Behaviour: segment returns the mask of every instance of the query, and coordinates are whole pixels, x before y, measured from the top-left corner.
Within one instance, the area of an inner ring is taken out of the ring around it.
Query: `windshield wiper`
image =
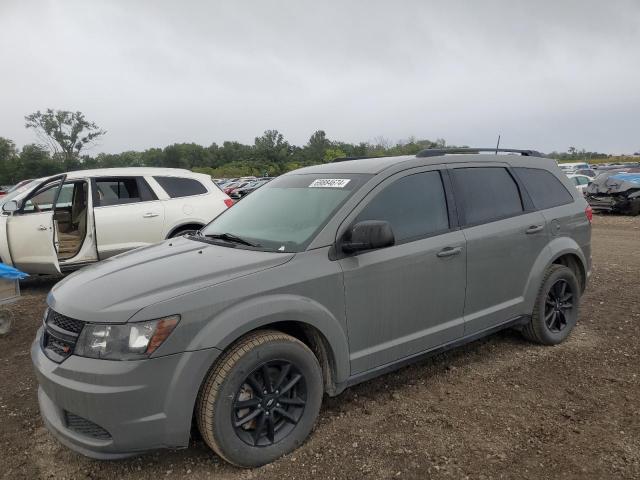
[[[261,247],[261,244],[254,243],[235,235],[230,233],[224,233],[220,234],[207,234],[203,236],[210,238],[219,239],[230,242],[244,245],[252,247]]]

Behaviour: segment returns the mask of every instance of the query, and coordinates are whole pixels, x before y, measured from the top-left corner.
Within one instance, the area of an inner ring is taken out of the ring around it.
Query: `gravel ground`
[[[0,477],[5,478],[202,478],[241,479],[332,478],[339,479],[372,478],[640,478],[640,217],[597,216],[594,220],[593,239],[594,272],[582,306],[578,325],[567,342],[554,348],[528,344],[516,332],[507,331],[347,390],[339,398],[325,398],[320,419],[310,439],[298,450],[268,466],[248,471],[229,466],[209,452],[196,433],[189,449],[154,453],[124,461],[102,462],[84,458],[59,445],[43,427],[38,413],[35,382],[28,351],[43,311],[46,293],[56,280],[44,278],[24,282],[22,300],[11,309],[16,319],[12,333],[0,339]]]

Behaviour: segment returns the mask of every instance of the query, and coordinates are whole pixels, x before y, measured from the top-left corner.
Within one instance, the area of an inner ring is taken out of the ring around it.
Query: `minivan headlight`
[[[145,358],[152,354],[166,339],[173,330],[180,319],[179,314],[155,320],[124,324],[85,324],[76,345],[74,355],[92,358],[115,360],[129,360]]]

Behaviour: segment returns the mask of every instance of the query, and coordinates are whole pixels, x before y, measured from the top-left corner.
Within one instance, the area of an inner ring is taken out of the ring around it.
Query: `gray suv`
[[[266,464],[302,444],[313,428],[324,393],[334,397],[346,388],[424,357],[509,327],[519,329],[529,339],[549,346],[564,341],[577,321],[579,300],[590,273],[591,209],[555,163],[532,151],[512,150],[489,156],[477,150],[426,150],[415,156],[354,159],[300,169],[279,177],[228,209],[199,232],[113,257],[68,276],[51,290],[43,322],[30,352],[39,382],[38,397],[43,420],[60,442],[85,455],[102,459],[119,458],[153,449],[187,447],[194,419],[205,442],[221,457],[237,466],[250,467]]]

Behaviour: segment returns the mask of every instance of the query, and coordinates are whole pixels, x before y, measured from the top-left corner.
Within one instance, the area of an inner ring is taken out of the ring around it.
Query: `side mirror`
[[[10,200],[2,205],[2,211],[6,213],[12,213],[18,210],[19,208],[18,202],[14,200]]]
[[[342,250],[348,253],[383,248],[394,245],[395,239],[391,226],[388,221],[382,221],[373,220],[369,221],[361,221],[352,226],[345,236],[346,240],[342,244]]]

